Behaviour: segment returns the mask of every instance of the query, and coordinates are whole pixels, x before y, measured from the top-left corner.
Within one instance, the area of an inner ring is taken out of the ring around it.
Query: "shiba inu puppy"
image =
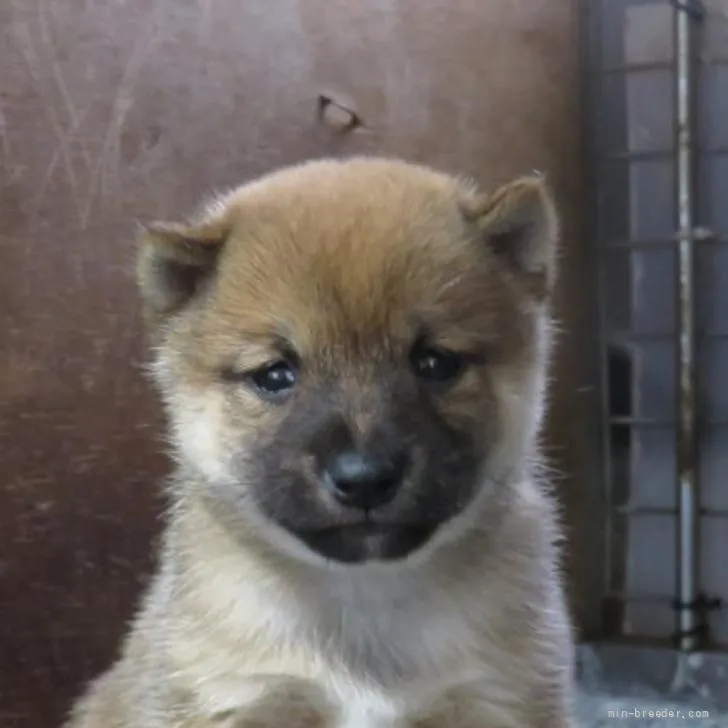
[[[187,222],[150,224],[141,232],[137,278],[153,345],[153,375],[166,407],[176,467],[158,571],[131,626],[117,662],[91,685],[72,711],[69,728],[510,728],[567,728],[571,726],[572,638],[559,575],[559,530],[552,499],[540,475],[538,437],[544,407],[551,326],[549,304],[557,267],[558,225],[554,205],[543,178],[528,175],[489,191],[429,168],[382,158],[313,161],[278,171],[220,197]]]

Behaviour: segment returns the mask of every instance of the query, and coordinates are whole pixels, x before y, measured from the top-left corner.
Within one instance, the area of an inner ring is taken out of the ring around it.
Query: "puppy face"
[[[157,344],[156,377],[167,406],[184,493],[199,497],[235,533],[340,562],[405,559],[469,509],[485,508],[503,480],[531,449],[540,417],[546,351],[547,301],[553,278],[556,225],[552,204],[540,178],[522,178],[485,196],[457,180],[424,168],[382,159],[314,162],[283,170],[230,193],[191,224],[156,224],[145,229],[140,245],[139,282]]]

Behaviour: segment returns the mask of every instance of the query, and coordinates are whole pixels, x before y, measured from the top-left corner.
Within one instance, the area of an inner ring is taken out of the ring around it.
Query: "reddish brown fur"
[[[496,200],[473,194],[470,186],[435,173],[368,160],[346,166],[332,166],[312,189],[304,167],[228,198],[218,217],[190,233],[196,240],[211,231],[216,240],[227,239],[219,264],[221,272],[211,304],[192,324],[194,337],[186,330],[171,343],[182,352],[188,351],[189,376],[201,382],[217,380],[222,365],[230,361],[243,370],[265,363],[273,354],[271,345],[279,336],[290,340],[305,361],[314,361],[321,374],[335,367],[337,355],[355,363],[362,353],[389,346],[405,356],[420,319],[435,332],[435,342],[445,347],[483,354],[492,366],[517,367],[521,356],[528,362],[533,354],[529,345],[533,314],[521,301],[526,283],[508,270],[482,245],[484,266],[470,266],[478,225],[468,226],[468,215],[485,228],[491,210],[510,190],[499,190]],[[467,417],[469,411],[483,408],[489,370],[474,370],[442,405],[457,417]],[[265,412],[252,400],[249,415],[276,416],[277,412]],[[317,241],[313,252],[300,241]]]

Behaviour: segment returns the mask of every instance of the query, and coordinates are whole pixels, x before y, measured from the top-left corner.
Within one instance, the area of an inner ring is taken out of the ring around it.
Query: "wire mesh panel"
[[[609,507],[607,584],[609,628],[626,634],[670,638],[674,633],[678,564],[677,429],[680,382],[677,363],[679,282],[676,237],[678,214],[675,31],[676,12],[691,12],[701,27],[697,35],[697,153],[696,217],[698,225],[714,233],[696,244],[695,313],[698,334],[696,359],[700,557],[697,579],[707,596],[728,599],[728,455],[728,0],[685,4],[660,0],[593,0],[589,5],[592,138],[596,169],[595,243],[599,249],[602,362],[604,375],[605,477]],[[713,640],[728,645],[728,621],[724,610],[716,610],[709,617]]]

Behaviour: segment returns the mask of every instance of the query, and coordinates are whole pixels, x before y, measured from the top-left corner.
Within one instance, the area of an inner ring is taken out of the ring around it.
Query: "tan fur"
[[[325,728],[570,728],[572,638],[558,573],[558,527],[551,496],[540,474],[537,441],[543,405],[550,327],[548,304],[555,273],[556,218],[544,181],[528,176],[485,196],[463,182],[424,168],[379,158],[313,162],[279,172],[231,192],[188,223],[150,226],[141,238],[139,280],[155,345],[154,374],[168,410],[173,451],[178,464],[157,574],[135,617],[116,663],[92,684],[74,708],[67,728]],[[353,429],[363,437],[384,408],[366,364],[369,358],[405,351],[413,334],[412,311],[424,316],[443,346],[483,352],[488,364],[467,372],[455,388],[436,402],[442,417],[461,428],[479,431],[485,412],[499,412],[482,485],[471,503],[407,560],[352,566],[323,562],[248,507],[243,528],[231,527],[215,504],[216,494],[248,488],[232,455],[282,425],[287,407],[266,404],[245,388],[233,389],[220,382],[221,366],[246,370],[267,362],[276,336],[284,336],[319,367],[301,387],[314,387],[333,367],[349,367],[340,389]],[[202,292],[163,282],[158,271],[170,260],[213,285]],[[525,234],[517,251],[501,250],[521,223]]]

